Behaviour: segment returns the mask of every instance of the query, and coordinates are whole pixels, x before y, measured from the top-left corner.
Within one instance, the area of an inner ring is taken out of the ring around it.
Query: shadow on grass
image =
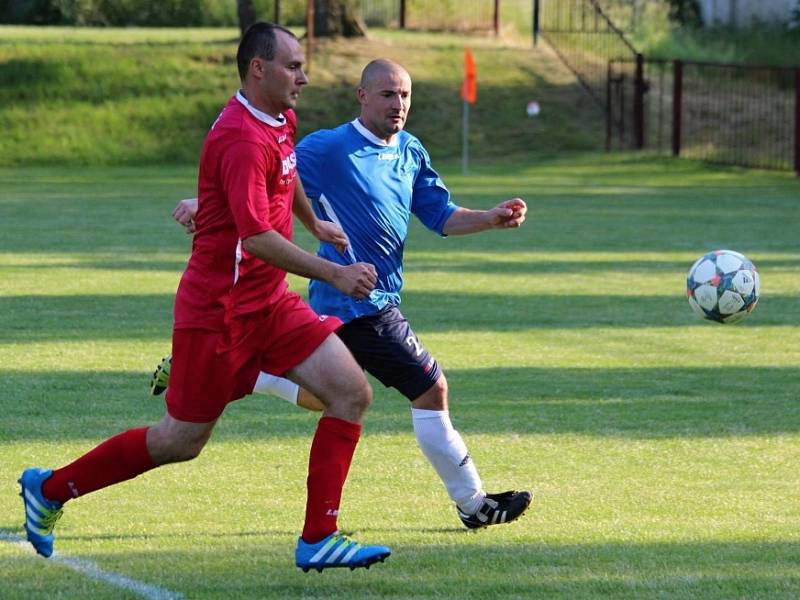
[[[461,534],[438,536],[429,542],[391,543],[393,553],[387,562],[366,570],[333,569],[305,574],[293,565],[293,548],[281,533],[277,541],[273,532],[265,530],[262,538],[232,536],[226,543],[209,545],[202,531],[192,537],[198,548],[192,551],[186,550],[187,541],[166,537],[155,548],[145,543],[139,551],[127,544],[128,551],[106,554],[88,546],[89,557],[103,569],[193,598],[231,597],[254,598],[284,598],[288,597],[407,598],[585,598],[609,597],[624,598],[796,598],[800,593],[800,578],[795,567],[800,559],[800,542],[681,542],[568,544],[506,541],[501,532],[479,532],[480,539],[465,544]],[[4,590],[12,597],[27,597],[36,592],[59,591],[60,578],[43,562],[31,573],[28,562],[43,560],[31,555],[27,560],[10,562],[4,574]],[[367,537],[379,541],[382,528],[376,527]]]
[[[694,315],[679,288],[674,296],[620,296],[518,295],[453,292],[406,292],[402,308],[423,340],[426,332],[489,331],[518,331],[544,329],[575,329],[605,327],[624,329],[679,327],[722,327],[705,322]],[[24,343],[54,341],[127,340],[164,340],[166,346],[171,336],[174,295],[170,294],[143,294],[137,295],[0,296],[0,343]],[[800,319],[800,302],[791,295],[772,295],[762,298],[756,312],[737,327],[764,326],[795,326]]]
[[[800,368],[777,368],[710,367],[704,368],[578,369],[532,368],[448,370],[452,419],[464,433],[511,434],[575,434],[603,437],[642,439],[658,438],[743,437],[767,434],[797,433],[800,429],[800,409],[795,394]],[[2,384],[0,439],[8,441],[103,438],[129,427],[156,422],[164,413],[163,397],[153,398],[146,393],[150,373],[106,372],[68,372],[54,373],[20,372],[4,374]],[[265,395],[253,395],[230,405],[215,432],[215,440],[263,439],[313,435],[317,416]],[[376,397],[365,422],[369,434],[411,433],[407,399],[373,381]]]

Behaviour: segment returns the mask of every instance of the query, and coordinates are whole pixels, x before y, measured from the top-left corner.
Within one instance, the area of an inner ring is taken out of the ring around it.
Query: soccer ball
[[[696,261],[689,271],[687,278],[687,292],[688,300],[692,308],[700,317],[722,323],[732,323],[740,320],[754,309],[759,299],[760,289],[759,275],[754,264],[742,254],[728,250],[716,250],[705,255]]]

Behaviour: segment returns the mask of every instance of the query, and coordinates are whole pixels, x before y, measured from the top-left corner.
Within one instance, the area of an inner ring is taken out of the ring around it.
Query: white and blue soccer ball
[[[687,278],[687,292],[688,300],[694,312],[702,318],[722,323],[732,323],[740,320],[754,309],[758,301],[760,292],[760,281],[758,272],[754,264],[742,254],[728,250],[716,250],[705,255],[696,261],[689,271]]]

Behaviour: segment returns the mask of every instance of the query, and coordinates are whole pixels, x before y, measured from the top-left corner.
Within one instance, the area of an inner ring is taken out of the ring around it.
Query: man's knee
[[[211,430],[198,427],[181,427],[174,421],[166,420],[149,429],[147,440],[148,450],[153,461],[158,464],[166,464],[191,460],[200,455],[210,436]]]
[[[412,406],[417,409],[434,410],[448,410],[448,388],[447,381],[443,373],[432,386],[424,393],[412,401]]]
[[[366,411],[372,402],[373,394],[372,389],[363,373],[359,371],[354,376],[343,381],[328,392],[328,403],[341,406],[346,405],[362,413]]]

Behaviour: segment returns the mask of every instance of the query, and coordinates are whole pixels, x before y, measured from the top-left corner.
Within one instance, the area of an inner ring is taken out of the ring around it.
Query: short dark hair
[[[274,60],[276,48],[276,31],[281,31],[297,39],[291,31],[279,25],[266,22],[256,22],[247,29],[240,42],[237,53],[237,62],[240,79],[244,81],[251,60],[256,56],[268,61]]]

